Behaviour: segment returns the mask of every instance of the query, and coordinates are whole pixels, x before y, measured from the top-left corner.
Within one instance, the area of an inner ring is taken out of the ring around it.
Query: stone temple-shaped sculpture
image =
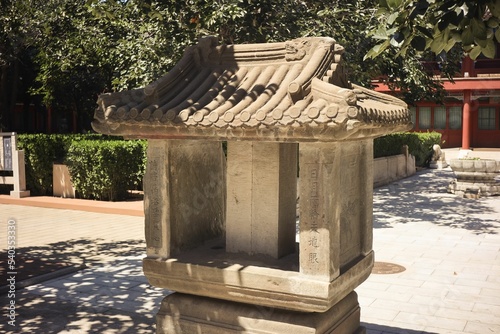
[[[186,50],[182,59],[168,74],[143,89],[100,95],[93,125],[95,130],[106,134],[148,139],[148,162],[144,183],[147,256],[144,260],[144,272],[152,285],[176,291],[165,298],[157,317],[157,333],[361,333],[359,307],[354,289],[369,276],[374,260],[372,248],[373,138],[389,133],[409,129],[410,119],[406,104],[398,99],[351,84],[347,79],[341,57],[344,49],[329,38],[304,38],[281,43],[232,45],[217,45],[216,39],[208,37]],[[227,142],[227,156],[223,150],[223,142]],[[299,209],[299,222],[297,226],[297,197]]]

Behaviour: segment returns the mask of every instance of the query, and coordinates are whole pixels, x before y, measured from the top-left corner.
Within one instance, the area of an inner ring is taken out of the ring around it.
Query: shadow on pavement
[[[17,249],[18,253],[23,255],[23,259],[37,259],[29,264],[36,265],[42,263],[64,261],[72,263],[85,264],[87,269],[39,284],[15,291],[15,298],[6,294],[0,295],[0,304],[8,306],[11,300],[15,301],[16,311],[15,326],[9,325],[7,321],[0,322],[0,332],[27,333],[153,333],[155,329],[154,317],[161,300],[170,292],[150,286],[143,274],[142,265],[145,249],[144,240],[130,240],[114,242],[105,242],[101,239],[78,239],[54,243],[39,247],[29,247]],[[37,268],[29,268],[31,272],[36,272]]]
[[[366,329],[366,334],[437,334],[439,333],[423,331],[407,329],[387,326],[379,325],[378,324],[364,323],[362,321],[361,325],[365,327],[367,330]]]
[[[452,170],[422,170],[415,176],[400,180],[388,185],[374,189],[374,228],[391,228],[391,224],[424,221],[431,222],[438,225],[469,230],[476,234],[496,234],[493,228],[498,227],[498,221],[493,216],[496,212],[491,202],[491,198],[469,199],[447,193],[448,184],[455,179]]]

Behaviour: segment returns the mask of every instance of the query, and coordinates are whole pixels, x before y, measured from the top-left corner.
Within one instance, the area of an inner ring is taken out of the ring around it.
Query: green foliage
[[[406,51],[404,59],[395,56],[413,35],[417,49],[433,35],[432,28],[418,26],[426,20],[417,15],[410,30],[397,30],[409,21],[402,20],[416,2],[407,0],[380,1],[382,8],[377,12],[378,0],[315,1],[293,0],[274,1],[270,0],[225,0],[211,1],[191,0],[187,1],[173,0],[169,1],[149,0],[106,1],[94,0],[81,1],[63,0],[2,0],[0,15],[0,57],[0,65],[15,59],[29,58],[34,63],[33,76],[37,78],[28,93],[37,95],[56,112],[69,110],[90,120],[99,93],[142,87],[155,80],[172,68],[180,58],[185,48],[196,43],[200,36],[216,35],[221,43],[257,43],[274,42],[308,36],[331,36],[346,48],[345,57],[352,82],[369,87],[373,78],[380,78],[392,88],[399,89],[408,103],[432,97],[439,100],[440,84],[432,79],[418,61],[419,55],[413,51]],[[496,24],[494,19],[479,23],[471,19],[471,33],[483,34],[482,23],[486,24],[487,37]],[[446,73],[453,73],[456,69],[446,64],[458,62],[460,57],[448,58],[443,64]],[[374,47],[379,55],[376,59],[363,57]],[[372,30],[378,40],[368,37]],[[489,44],[482,44],[481,49],[489,49]],[[457,33],[448,35],[458,39]],[[424,15],[431,15],[430,10],[426,10]],[[383,46],[375,46],[382,40]]]
[[[52,195],[52,168],[53,162],[61,159],[64,154],[65,141],[63,136],[57,135],[33,134],[23,134],[18,136],[18,148],[25,150],[26,174],[26,185],[32,195]]]
[[[374,158],[401,154],[403,145],[408,145],[409,154],[415,155],[416,165],[421,167],[428,166],[433,153],[433,144],[441,144],[441,133],[435,132],[417,133],[419,132],[404,132],[402,133],[396,133],[377,138],[374,141]]]
[[[500,3],[496,0],[468,1],[430,0],[381,0],[377,14],[381,23],[372,32],[372,37],[380,41],[366,54],[366,58],[376,57],[392,46],[398,49],[397,55],[405,56],[410,49],[420,51],[429,50],[437,55],[448,52],[453,49],[455,45],[461,45],[464,51],[469,53],[470,58],[475,59],[481,54],[489,58],[494,58],[496,50],[495,41],[500,42],[500,30],[498,29],[500,16]]]
[[[73,141],[69,148],[66,160],[72,181],[78,194],[82,197],[103,200],[109,200],[113,201],[125,198],[127,195],[127,190],[138,187],[142,180],[142,176],[144,172],[144,142],[138,141],[84,141]]]
[[[118,141],[123,139],[119,137],[104,136],[99,134],[73,134],[69,135],[61,134],[54,134],[50,135],[44,134],[20,134],[18,137],[18,148],[25,151],[27,189],[30,189],[32,195],[52,195],[53,173],[52,167],[54,162],[62,163],[65,159],[70,146],[75,142],[86,140],[87,141]],[[142,178],[141,172],[134,177]],[[143,173],[144,167],[140,167]],[[145,161],[141,164],[145,166]]]

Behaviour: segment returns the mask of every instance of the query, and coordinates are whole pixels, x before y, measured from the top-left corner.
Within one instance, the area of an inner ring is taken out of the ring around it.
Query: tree
[[[499,27],[500,11],[500,4],[498,0],[461,1],[439,0],[381,0],[377,15],[380,23],[372,32],[372,36],[382,42],[376,45],[367,53],[366,58],[374,58],[392,46],[398,50],[397,55],[406,56],[410,50],[422,51],[429,50],[438,55],[446,53],[453,49],[456,45],[460,45],[471,58],[475,59],[481,54],[489,58],[494,58],[496,51],[495,41],[500,43],[500,31]]]
[[[30,85],[29,78],[33,77],[31,66],[32,47],[37,35],[34,22],[30,19],[34,8],[28,1],[22,0],[0,0],[0,106],[0,132],[3,128],[7,128],[11,121],[11,116],[19,96],[23,94],[26,90],[21,88],[25,88]]]
[[[377,0],[316,1],[292,0],[219,0],[215,1],[189,0],[77,0],[0,0],[9,11],[0,13],[0,22],[8,22],[10,28],[0,31],[2,59],[8,59],[10,77],[14,76],[15,60],[28,66],[36,81],[30,83],[29,95],[38,97],[56,112],[67,111],[84,118],[88,129],[98,93],[128,89],[144,86],[170,70],[180,58],[185,48],[196,43],[200,36],[216,35],[221,43],[255,43],[274,42],[307,36],[331,36],[346,48],[345,57],[352,81],[365,86],[370,86],[373,78],[379,77],[405,94],[408,102],[435,97],[439,88],[421,65],[415,52],[407,52],[405,57],[395,57],[394,47],[375,59],[363,59],[364,55],[377,43],[368,34],[380,24],[377,15]],[[0,97],[7,90],[5,85],[0,87]],[[5,115],[5,106],[0,105]]]

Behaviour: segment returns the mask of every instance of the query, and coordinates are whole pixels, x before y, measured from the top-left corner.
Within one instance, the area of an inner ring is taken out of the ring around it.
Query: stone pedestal
[[[478,198],[484,196],[492,196],[500,194],[500,182],[496,179],[500,174],[500,161],[488,159],[452,159],[449,163],[457,179],[453,181],[448,185],[448,192],[456,194],[463,197],[474,198]]]
[[[352,292],[325,313],[306,313],[225,301],[203,297],[175,293],[164,298],[157,316],[157,333],[170,333],[191,334],[195,333],[214,334],[259,333],[322,334],[344,334],[348,333],[363,334],[367,331],[360,325],[360,310],[356,293]]]

